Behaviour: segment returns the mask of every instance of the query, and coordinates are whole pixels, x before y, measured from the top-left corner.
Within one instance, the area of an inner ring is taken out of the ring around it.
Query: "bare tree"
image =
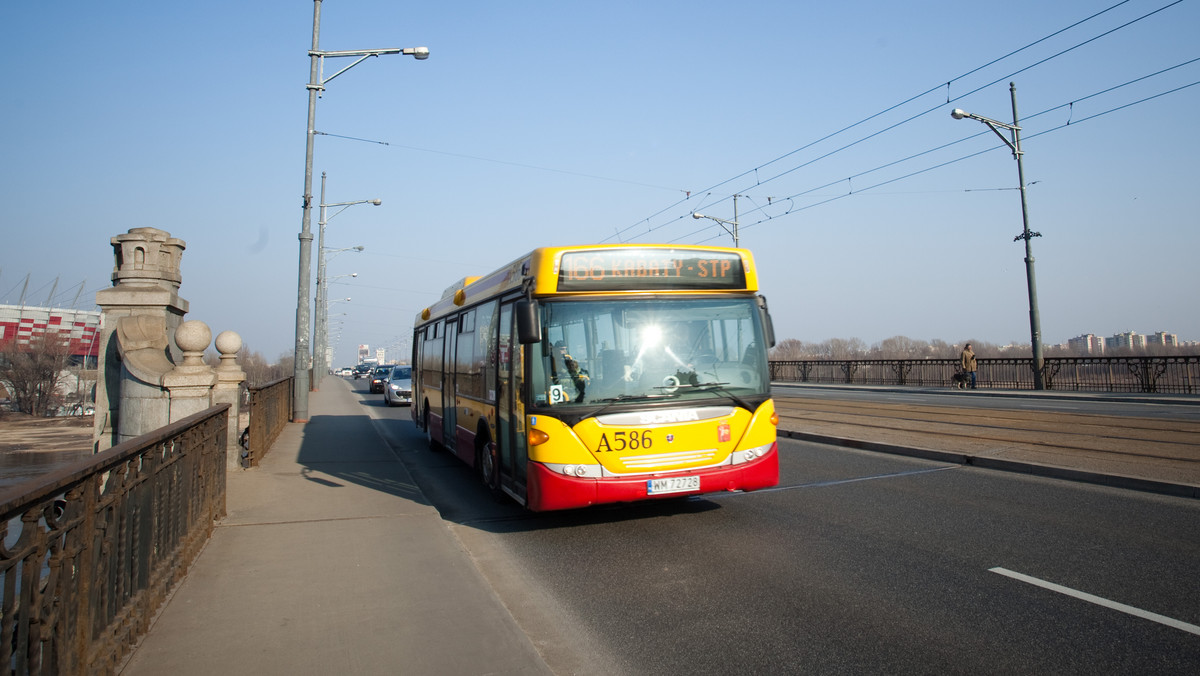
[[[13,338],[0,345],[0,380],[8,391],[19,411],[39,417],[45,416],[47,411],[61,403],[58,388],[70,356],[69,341],[54,333],[48,332],[33,337],[27,342]]]
[[[912,359],[926,357],[930,353],[929,343],[904,336],[895,336],[881,341],[872,348],[871,357],[881,359]]]
[[[247,383],[252,386],[264,385],[292,373],[292,356],[290,352],[282,356],[273,364],[268,363],[260,353],[252,351],[244,344],[238,355],[238,362],[242,369],[247,375]]]
[[[774,347],[769,350],[769,359],[777,361],[799,360],[809,356],[809,351],[804,343],[797,339],[788,338],[778,342]]]
[[[824,342],[822,345],[827,346],[826,349],[827,358],[834,359],[850,359],[863,357],[866,350],[866,345],[861,339],[857,338],[842,339],[838,338],[834,338]]]

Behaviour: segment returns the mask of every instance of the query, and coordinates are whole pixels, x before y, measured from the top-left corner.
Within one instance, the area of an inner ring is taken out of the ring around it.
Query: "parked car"
[[[382,393],[384,390],[390,376],[393,366],[378,366],[372,373],[370,379],[370,393]]]
[[[400,405],[412,405],[412,376],[411,367],[402,365],[392,368],[390,377],[383,391],[385,403],[389,406]]]

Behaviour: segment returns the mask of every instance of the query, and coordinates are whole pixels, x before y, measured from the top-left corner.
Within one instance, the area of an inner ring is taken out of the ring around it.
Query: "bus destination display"
[[[746,289],[746,278],[741,257],[737,253],[680,249],[621,249],[617,250],[578,251],[564,253],[561,258],[557,288],[559,292],[580,291]]]

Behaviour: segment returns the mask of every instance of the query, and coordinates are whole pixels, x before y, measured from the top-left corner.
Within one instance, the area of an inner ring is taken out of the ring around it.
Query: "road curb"
[[[1106,486],[1179,497],[1200,498],[1200,485],[1154,480],[1118,474],[1110,474],[1063,467],[923,448],[780,429],[777,434],[791,439],[892,454],[977,467]]]
[[[951,396],[1006,398],[1033,398],[1059,400],[1076,400],[1080,399],[1122,403],[1152,403],[1166,405],[1200,406],[1200,396],[1187,394],[1169,395],[1150,393],[1124,393],[1047,390],[1038,391],[1030,390],[985,389],[965,390],[946,387],[809,383],[786,381],[771,381],[771,387],[789,387],[805,390],[860,390],[878,392],[920,394]]]

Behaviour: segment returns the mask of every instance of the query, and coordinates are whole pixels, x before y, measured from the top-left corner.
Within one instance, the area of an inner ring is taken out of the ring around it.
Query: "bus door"
[[[456,415],[457,409],[456,394],[457,390],[456,383],[456,358],[458,331],[457,319],[448,319],[445,324],[443,347],[443,378],[441,395],[442,414],[442,444],[447,450],[454,451],[456,446]]]
[[[524,427],[523,408],[521,404],[522,376],[522,347],[516,339],[513,305],[512,301],[503,304],[500,310],[497,377],[499,381],[497,391],[499,458],[501,485],[509,489],[523,500],[525,495],[527,449]]]

